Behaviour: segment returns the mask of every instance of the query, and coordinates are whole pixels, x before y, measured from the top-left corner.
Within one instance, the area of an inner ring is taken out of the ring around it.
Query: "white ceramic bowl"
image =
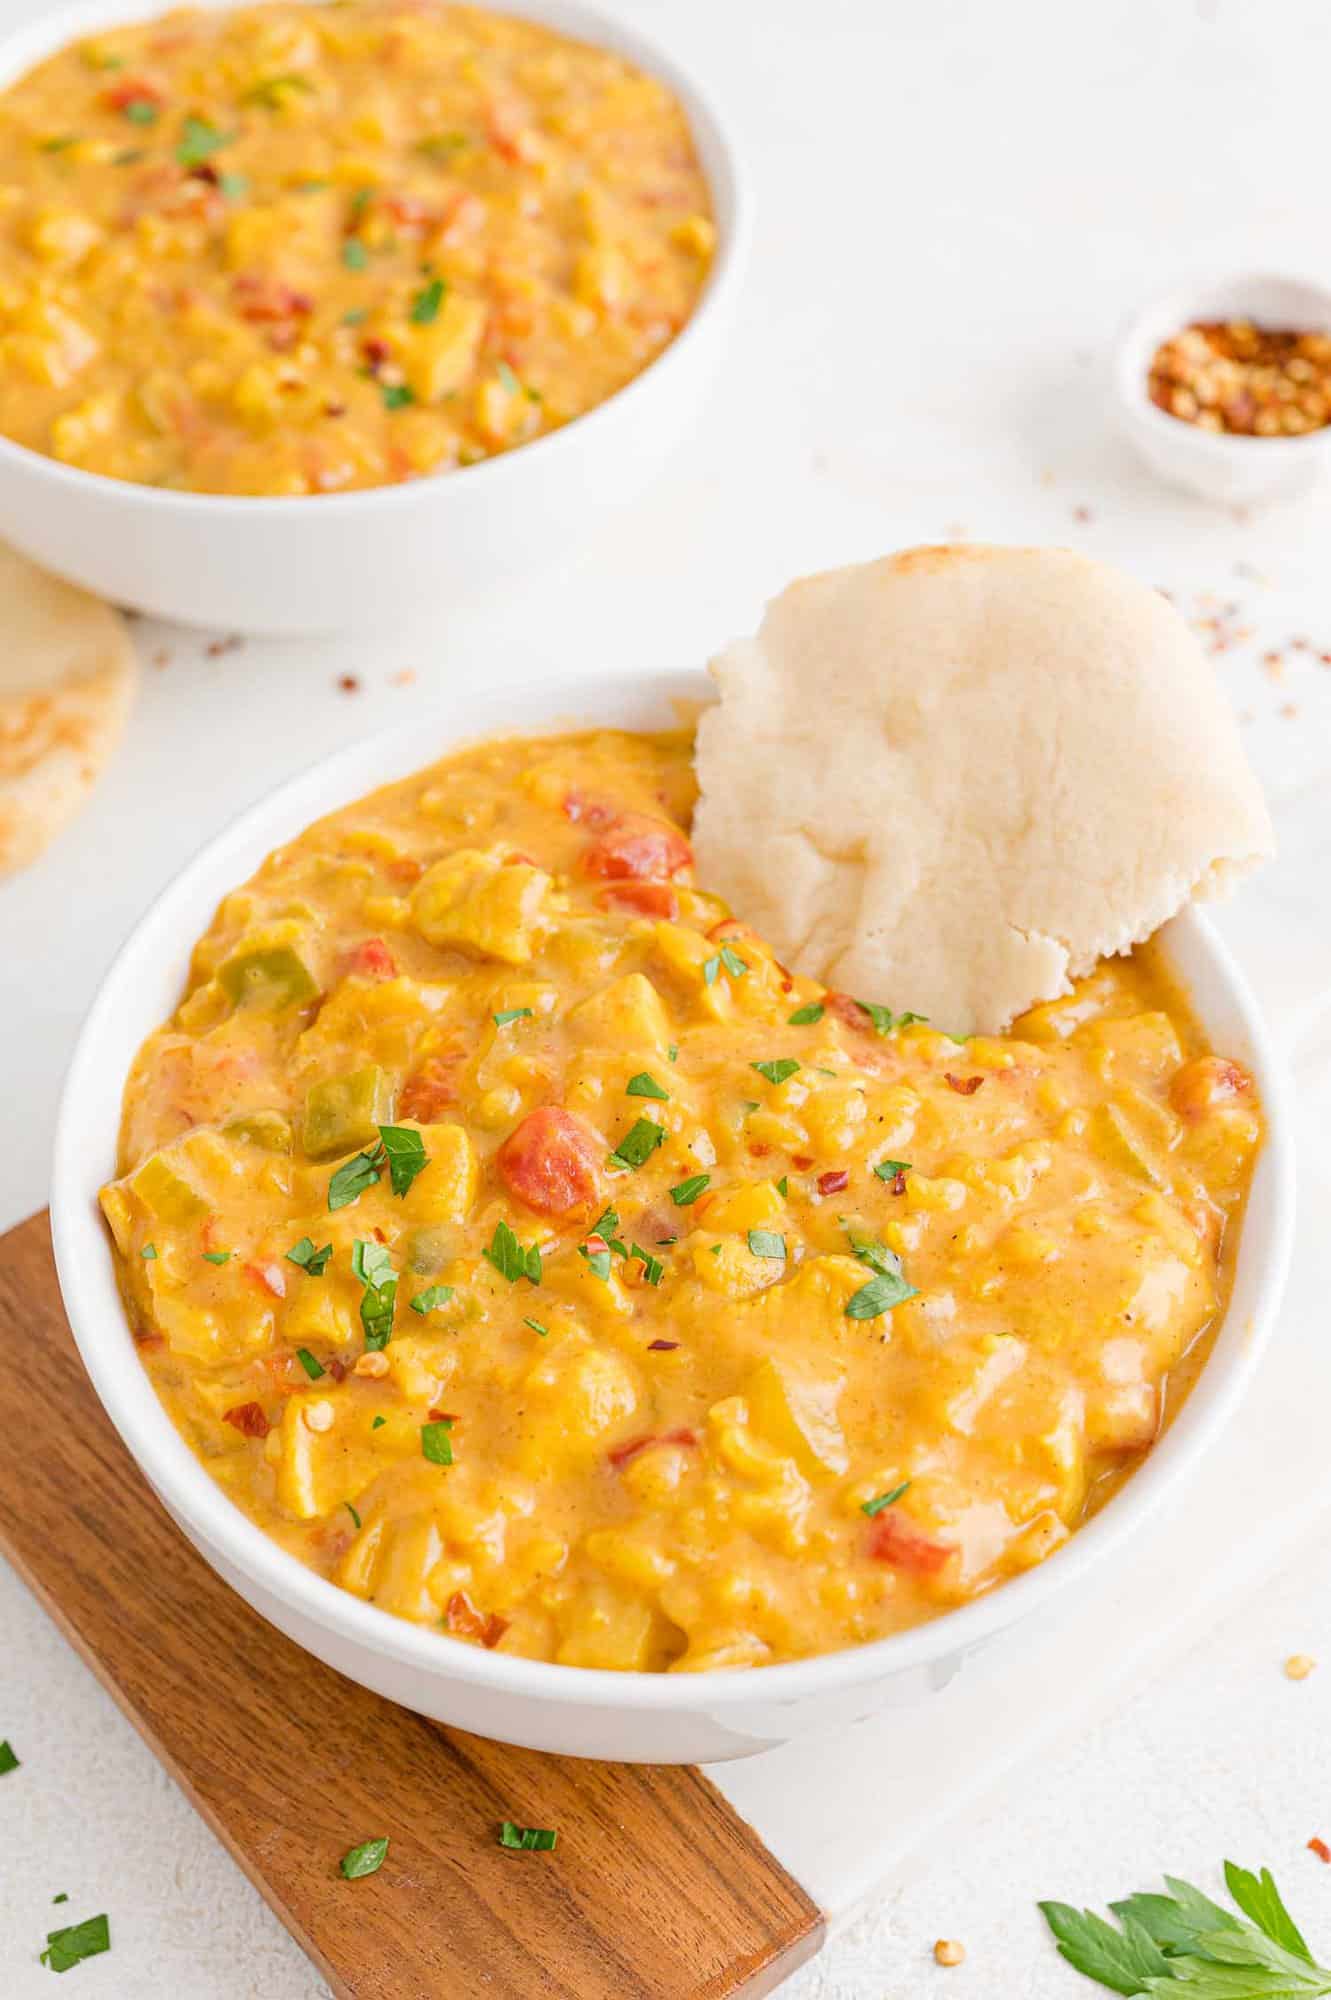
[[[1201,280],[1158,297],[1134,315],[1121,332],[1112,360],[1112,393],[1122,429],[1143,459],[1161,479],[1220,505],[1256,505],[1298,496],[1314,484],[1331,456],[1331,428],[1292,437],[1262,437],[1208,432],[1166,413],[1151,401],[1148,391],[1149,364],[1161,342],[1195,321],[1247,319],[1274,327],[1331,333],[1331,289],[1312,280],[1255,273]]]
[[[556,432],[475,466],[390,487],[301,499],[192,495],[113,480],[68,466],[0,437],[0,534],[40,564],[117,602],[179,621],[255,633],[312,633],[381,629],[516,585],[586,540],[645,486],[676,444],[688,435],[729,333],[749,238],[749,204],[734,143],[702,90],[642,34],[580,0],[485,0],[494,9],[527,15],[573,36],[611,49],[664,80],[685,106],[716,210],[719,248],[694,316],[671,345],[634,381],[595,409]],[[153,15],[153,0],[87,0],[71,10],[43,14],[0,43],[0,89],[77,35]]]
[[[352,746],[261,803],[191,862],[145,917],[115,962],[84,1024],[66,1084],[56,1142],[51,1215],[64,1302],[85,1364],[106,1410],[161,1499],[202,1554],[265,1617],[322,1659],[364,1685],[429,1716],[486,1735],[549,1751],[651,1762],[725,1759],[928,1696],[989,1636],[1044,1605],[1144,1525],[1161,1494],[1182,1479],[1231,1414],[1254,1370],[1280,1296],[1293,1218],[1292,1159],[1281,1074],[1242,980],[1204,919],[1189,911],[1167,929],[1170,955],[1213,1039],[1254,1070],[1270,1125],[1249,1202],[1231,1304],[1212,1357],[1180,1418],[1125,1489],[1057,1555],[1017,1581],[928,1625],[861,1647],[789,1665],[700,1675],[632,1675],[538,1663],[483,1651],[392,1616],[324,1581],[269,1539],[226,1498],[174,1429],[137,1357],[118,1295],[95,1194],[113,1170],[124,1078],[142,1038],[173,1009],[183,988],[191,944],[224,894],[247,878],[269,852],[321,815],[473,738],[511,731],[515,712],[534,730],[563,726],[660,727],[673,721],[673,701],[706,699],[709,684],[700,672],[621,681],[574,677],[553,686],[461,691],[434,725],[417,721]]]

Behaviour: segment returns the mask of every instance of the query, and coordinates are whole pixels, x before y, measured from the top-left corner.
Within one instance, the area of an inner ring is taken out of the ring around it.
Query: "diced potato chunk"
[[[631,1050],[642,1055],[660,1056],[668,1047],[671,1037],[670,1022],[659,993],[646,976],[638,971],[617,979],[568,1011],[567,1028],[586,1042]]]
[[[843,1383],[839,1376],[823,1376],[801,1368],[791,1359],[769,1356],[758,1365],[744,1387],[752,1425],[758,1434],[792,1457],[807,1476],[845,1473],[850,1459],[836,1411]]]
[[[466,381],[474,366],[486,320],[486,312],[480,302],[449,291],[433,321],[422,325],[411,324],[397,337],[398,358],[407,382],[419,403],[436,404]]]
[[[500,854],[465,848],[432,865],[417,885],[412,898],[412,917],[419,934],[435,947],[449,947],[512,964],[529,963],[543,929],[542,908],[551,882],[546,871],[522,862],[509,862]]]
[[[403,1201],[403,1210],[410,1220],[426,1223],[461,1223],[467,1217],[476,1198],[477,1164],[469,1136],[461,1126],[446,1123],[421,1126],[421,1135],[429,1163],[416,1178]]]
[[[581,1335],[571,1335],[541,1355],[525,1377],[526,1401],[523,1432],[515,1455],[520,1469],[531,1474],[552,1474],[583,1464],[604,1450],[608,1439],[621,1431],[638,1409],[639,1391],[629,1363],[611,1349],[594,1346]]]

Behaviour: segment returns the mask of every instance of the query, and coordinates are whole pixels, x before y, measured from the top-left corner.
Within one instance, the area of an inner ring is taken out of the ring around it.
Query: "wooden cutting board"
[[[823,1914],[716,1790],[693,1768],[614,1765],[543,1756],[440,1728],[346,1681],[271,1628],[217,1577],[169,1521],[100,1408],[63,1316],[44,1213],[0,1238],[0,1437],[0,1546],[337,1993],[349,2000],[534,2000],[752,2000],[769,1993],[822,1943]],[[345,1882],[337,1862],[354,1843],[389,1835],[389,1859],[374,1877]],[[557,1827],[555,1853],[510,1853],[497,1845],[500,1821]]]

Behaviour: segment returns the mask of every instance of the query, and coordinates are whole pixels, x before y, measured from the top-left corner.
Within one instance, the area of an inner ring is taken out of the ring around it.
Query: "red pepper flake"
[[[1074,520],[1083,523],[1089,523],[1093,518],[1092,510],[1083,504],[1073,508],[1072,513]]]
[[[798,1171],[807,1171],[813,1164],[813,1156],[799,1155],[792,1155],[792,1164]]]
[[[334,1381],[340,1383],[346,1378],[347,1372],[346,1364],[336,1357],[330,1357],[325,1365],[326,1372]]]
[[[346,972],[350,975],[373,979],[391,979],[397,975],[397,965],[392,953],[382,937],[375,936],[363,940],[346,958]]]
[[[262,1440],[266,1437],[271,1427],[262,1407],[256,1400],[233,1407],[225,1412],[223,1420],[232,1425],[248,1438]]]
[[[1307,1843],[1308,1849],[1312,1852],[1325,1864],[1331,1865],[1331,1848],[1321,1837],[1313,1837]]]
[[[847,1170],[830,1170],[818,1176],[816,1184],[818,1193],[823,1196],[841,1192],[848,1186],[849,1174]]]
[[[655,1339],[648,1345],[648,1351],[675,1351],[679,1346],[680,1342],[662,1339]]]
[[[895,1196],[904,1195],[906,1191],[906,1176],[904,1170],[899,1170],[892,1178],[888,1184],[890,1193]]]
[[[985,1079],[981,1074],[965,1078],[960,1077],[952,1073],[945,1073],[945,1080],[952,1089],[963,1096],[973,1095],[980,1087]]]
[[[205,647],[205,655],[210,658],[217,658],[241,649],[245,642],[241,634],[228,634],[209,641]]]
[[[509,1628],[510,1621],[494,1613],[484,1615],[479,1612],[465,1591],[456,1591],[447,1603],[445,1623],[450,1631],[460,1636],[476,1639],[488,1649],[493,1649]]]
[[[456,1414],[437,1407],[431,1407],[429,1411],[429,1421],[456,1423],[458,1419]]]
[[[660,1444],[677,1444],[683,1446],[696,1446],[698,1442],[697,1432],[689,1428],[681,1428],[662,1434],[646,1434],[612,1449],[607,1454],[611,1465],[618,1470],[647,1448]]]
[[[350,694],[359,692],[362,684],[357,676],[350,674],[339,675],[336,685],[343,692]]]

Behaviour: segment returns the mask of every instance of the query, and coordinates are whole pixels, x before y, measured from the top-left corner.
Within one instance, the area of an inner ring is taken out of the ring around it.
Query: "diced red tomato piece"
[[[531,1209],[547,1215],[561,1215],[590,1205],[595,1201],[608,1148],[604,1139],[578,1117],[559,1106],[542,1106],[528,1115],[501,1146],[497,1156],[497,1167],[509,1191]]]
[[[266,1437],[271,1427],[262,1407],[257,1401],[251,1401],[228,1409],[224,1414],[223,1420],[236,1428],[246,1437],[260,1440]]]
[[[583,854],[583,869],[590,877],[607,880],[668,878],[692,864],[691,846],[681,831],[670,823],[639,813],[623,813],[613,822]]]
[[[1219,1107],[1252,1090],[1252,1077],[1238,1062],[1215,1056],[1195,1058],[1181,1067],[1175,1074],[1170,1086],[1170,1101],[1175,1111],[1189,1122],[1196,1123]]]
[[[443,1111],[458,1100],[457,1071],[463,1057],[459,1053],[431,1056],[404,1084],[397,1106],[398,1117],[422,1124],[437,1123]]]
[[[933,1575],[941,1571],[956,1552],[953,1545],[934,1540],[895,1507],[889,1507],[874,1518],[869,1546],[870,1555],[895,1567],[919,1575]]]
[[[696,1446],[699,1440],[697,1432],[689,1428],[680,1428],[669,1432],[644,1435],[611,1449],[607,1454],[610,1464],[618,1470],[647,1448],[661,1444],[675,1444],[688,1447]]]
[[[111,109],[123,111],[130,105],[137,102],[147,103],[159,108],[163,101],[163,93],[157,86],[140,76],[121,80],[108,87],[103,96],[104,103]]]
[[[489,1650],[497,1644],[509,1627],[510,1621],[493,1612],[485,1616],[479,1612],[465,1591],[457,1591],[449,1598],[446,1610],[446,1621],[449,1631],[459,1636],[477,1640]]]
[[[348,974],[373,979],[384,979],[396,977],[397,972],[396,961],[382,937],[372,937],[362,941],[348,956],[346,968]]]
[[[243,1266],[246,1275],[276,1298],[283,1299],[286,1295],[286,1280],[280,1265],[274,1262],[267,1262],[263,1264],[247,1263]]]
[[[847,1170],[830,1170],[818,1176],[816,1184],[818,1193],[825,1196],[840,1192],[848,1186],[849,1174]]]
[[[974,1095],[985,1081],[984,1075],[973,1075],[965,1078],[950,1072],[945,1074],[945,1080],[951,1089],[957,1093],[966,1096]]]
[[[314,303],[312,297],[266,274],[240,273],[233,279],[233,292],[237,310],[243,318],[253,322],[269,322],[286,320],[307,315],[313,311]]]
[[[630,911],[636,915],[649,916],[668,921],[676,920],[680,911],[677,893],[668,882],[649,880],[628,880],[614,884],[602,893],[601,900],[605,907]]]
[[[870,1018],[851,995],[841,991],[831,990],[825,996],[824,1005],[827,1012],[850,1028],[868,1032],[871,1028]]]

